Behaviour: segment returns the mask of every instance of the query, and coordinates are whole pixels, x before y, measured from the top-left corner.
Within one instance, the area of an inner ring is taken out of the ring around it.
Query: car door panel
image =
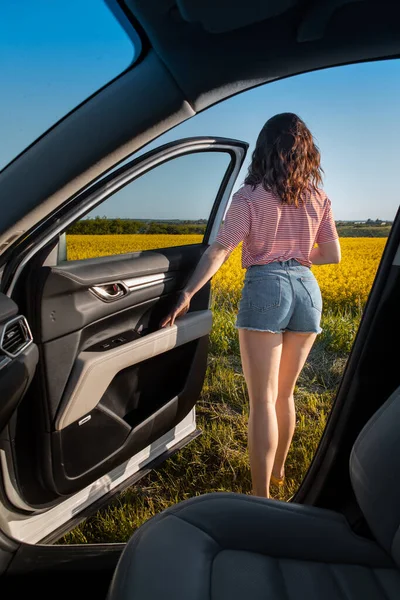
[[[189,312],[172,327],[160,329],[159,322],[169,309],[206,248],[203,244],[85,261],[73,261],[32,271],[28,276],[25,288],[28,298],[37,297],[36,307],[31,303],[30,320],[43,357],[41,389],[47,392],[47,444],[41,448],[44,455],[52,454],[51,467],[45,473],[45,483],[57,496],[74,493],[148,445],[179,423],[191,410],[199,394],[206,367],[208,336],[213,322],[209,307],[209,284],[194,298]],[[111,302],[105,301],[92,290],[117,281],[123,286],[127,293]]]
[[[43,353],[43,374],[47,396],[48,420],[47,428],[50,432],[55,426],[56,417],[61,401],[65,396],[64,392],[78,356],[91,350],[95,353],[107,349],[100,346],[111,342],[122,335],[142,338],[158,330],[160,320],[166,313],[205,250],[205,246],[197,245],[184,248],[175,247],[151,253],[150,258],[146,252],[133,255],[124,255],[80,262],[67,263],[53,268],[44,267],[29,274],[25,285],[27,310],[31,327]],[[104,302],[90,291],[94,286],[103,282],[141,280],[151,276],[158,276],[151,285],[133,286],[127,295],[111,303]],[[208,310],[209,286],[205,286],[192,300],[191,311]],[[93,276],[84,276],[93,264],[98,267]],[[101,270],[100,259],[104,263]],[[158,278],[161,274],[165,279]]]

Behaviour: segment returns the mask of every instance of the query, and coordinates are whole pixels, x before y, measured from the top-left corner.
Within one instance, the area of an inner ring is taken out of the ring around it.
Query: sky
[[[238,95],[203,112],[163,135],[145,149],[154,148],[163,143],[183,137],[201,135],[222,136],[244,140],[250,144],[248,156],[235,189],[241,184],[259,131],[267,119],[279,112],[289,111],[298,113],[311,129],[321,150],[325,179],[324,187],[332,201],[335,218],[344,220],[393,219],[399,204],[398,175],[400,128],[400,59],[328,69],[275,82]],[[135,58],[135,47],[102,0],[71,0],[62,3],[51,0],[20,0],[0,4],[0,62],[1,84],[0,107],[0,169],[60,118],[128,67]],[[194,156],[178,159],[130,186],[95,210],[95,214],[134,218],[207,218],[225,162],[219,158]],[[189,200],[187,195],[188,185],[191,191]]]

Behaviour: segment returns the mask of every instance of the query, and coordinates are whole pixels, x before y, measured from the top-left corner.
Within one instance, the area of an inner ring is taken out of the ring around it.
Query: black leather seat
[[[350,470],[353,488],[360,506],[377,541],[370,541],[355,534],[341,515],[326,510],[236,494],[210,494],[181,503],[156,516],[140,528],[127,545],[118,564],[109,593],[109,600],[254,600],[285,599],[328,600],[375,599],[390,600],[400,596],[400,387],[365,426],[354,445],[350,461]]]

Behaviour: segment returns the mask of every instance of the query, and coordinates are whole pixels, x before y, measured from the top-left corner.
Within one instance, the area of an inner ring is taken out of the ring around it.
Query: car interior
[[[172,429],[191,411],[202,389],[207,363],[207,345],[212,323],[209,285],[197,294],[188,313],[170,330],[159,330],[159,323],[215,235],[247,150],[247,142],[214,137],[192,138],[167,144],[138,157],[137,152],[165,132],[216,103],[252,87],[313,70],[365,61],[400,57],[400,5],[388,0],[281,0],[234,2],[223,0],[108,0],[108,5],[127,32],[142,48],[129,68],[52,127],[0,172],[2,211],[0,226],[0,398],[0,456],[11,474],[8,485],[18,490],[22,512],[45,511],[100,478]],[[394,222],[321,443],[293,502],[288,503],[235,494],[214,494],[192,498],[157,515],[138,530],[127,544],[70,545],[30,544],[15,540],[0,522],[0,572],[3,593],[17,593],[28,588],[46,597],[95,594],[110,600],[168,598],[321,598],[396,598],[400,592],[399,487],[400,449],[400,385],[397,342],[400,332],[400,212]],[[217,151],[228,156],[211,209],[202,244],[66,262],[60,254],[62,237],[69,226],[134,179],[181,155]],[[0,502],[12,510],[2,487]]]

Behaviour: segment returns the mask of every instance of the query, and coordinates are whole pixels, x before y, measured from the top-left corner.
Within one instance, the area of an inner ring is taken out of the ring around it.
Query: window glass
[[[0,148],[0,169],[7,165],[11,160],[51,126],[80,103],[127,68],[140,51],[138,40],[134,45],[105,2],[97,0],[70,0],[66,2],[51,0],[20,0],[16,2],[1,2],[0,7],[0,69],[1,73],[0,122],[1,139]]]
[[[99,205],[83,219],[72,225],[67,232],[67,260],[75,260],[161,248],[200,243],[203,239],[208,219],[218,191],[230,162],[230,155],[225,152],[200,152],[177,157],[156,167],[132,182]]]

